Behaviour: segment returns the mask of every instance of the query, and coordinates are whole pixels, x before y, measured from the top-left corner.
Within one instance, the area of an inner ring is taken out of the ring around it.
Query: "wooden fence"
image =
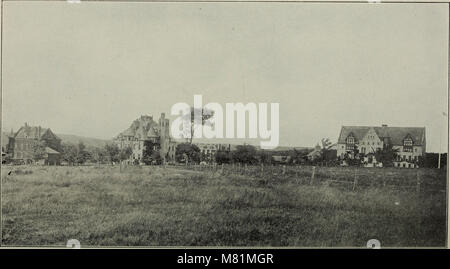
[[[238,164],[220,164],[198,165],[194,164],[186,165],[177,165],[176,167],[180,169],[187,169],[195,171],[200,171],[218,174],[225,176],[237,176],[241,175],[246,177],[278,181],[293,181],[298,184],[311,185],[321,185],[326,184],[332,186],[338,186],[353,190],[377,187],[415,190],[416,192],[429,191],[446,191],[447,187],[446,173],[442,170],[434,169],[373,168],[351,167],[333,167],[305,166],[295,165],[291,166],[281,165],[249,165],[236,163]]]

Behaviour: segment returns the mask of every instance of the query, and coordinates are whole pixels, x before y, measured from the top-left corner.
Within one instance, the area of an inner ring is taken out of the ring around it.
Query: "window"
[[[413,142],[411,138],[406,138],[404,141],[404,146],[412,146],[413,144]]]

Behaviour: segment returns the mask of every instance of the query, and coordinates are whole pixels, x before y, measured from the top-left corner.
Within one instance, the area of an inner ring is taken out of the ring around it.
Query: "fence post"
[[[355,167],[354,177],[353,188],[353,192],[356,188],[358,179],[357,181],[357,170]]]
[[[421,183],[420,179],[419,170],[417,170],[416,175],[417,180],[416,191],[418,194],[420,191],[420,187]]]
[[[313,165],[311,178],[310,182],[310,185],[312,185],[314,180],[316,167],[314,166]]]

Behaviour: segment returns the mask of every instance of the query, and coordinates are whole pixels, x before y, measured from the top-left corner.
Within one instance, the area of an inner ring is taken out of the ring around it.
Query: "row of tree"
[[[359,152],[356,148],[352,153],[345,154],[343,158],[336,156],[336,151],[331,149],[331,142],[327,139],[322,139],[321,143],[315,146],[313,158],[309,158],[310,149],[294,149],[283,151],[279,151],[259,150],[255,147],[251,145],[238,145],[233,151],[225,150],[219,150],[213,155],[202,154],[198,146],[189,142],[178,144],[175,158],[178,163],[199,163],[203,161],[221,164],[235,163],[252,164],[268,164],[275,163],[273,156],[284,156],[283,164],[306,164],[330,166],[338,165],[344,161],[349,165],[353,165],[357,166],[363,164],[364,159],[367,155]],[[80,141],[78,144],[64,143],[58,148],[61,154],[61,160],[70,165],[79,165],[87,163],[112,164],[121,162],[125,160],[129,160],[132,153],[132,148],[126,147],[121,149],[114,143],[107,144],[103,147],[88,147]],[[145,141],[142,157],[142,162],[146,164],[161,164],[160,148],[158,143],[150,141]],[[392,167],[399,154],[398,150],[391,147],[386,147],[376,151],[372,156],[386,167]],[[419,165],[419,167],[437,167],[438,159],[438,154],[428,153],[425,156],[411,161]],[[33,149],[35,161],[41,159],[45,153],[45,143],[36,143]],[[441,156],[441,166],[446,165],[447,155],[445,154]]]
[[[115,144],[107,144],[103,147],[86,147],[84,143],[80,142],[78,144],[68,143],[63,143],[61,150],[61,160],[66,163],[70,165],[78,165],[83,164],[88,162],[93,163],[117,163],[124,160],[128,159],[132,153],[131,147],[128,147],[121,149]]]
[[[63,143],[60,150],[61,154],[61,160],[70,165],[79,165],[87,163],[112,164],[121,162],[126,160],[130,160],[132,153],[132,148],[130,147],[119,148],[117,144],[111,143],[107,144],[103,147],[87,147],[81,141],[77,144],[69,143]],[[142,161],[146,164],[161,164],[161,158],[159,150],[159,144],[151,141],[145,141],[142,157]],[[35,157],[39,159],[40,155],[36,149],[35,153]]]

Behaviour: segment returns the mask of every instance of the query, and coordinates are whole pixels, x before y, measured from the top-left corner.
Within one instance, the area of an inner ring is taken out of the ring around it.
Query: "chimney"
[[[164,121],[165,117],[165,113],[161,113],[161,120]]]
[[[24,124],[25,127],[28,127],[28,125],[26,121]]]

